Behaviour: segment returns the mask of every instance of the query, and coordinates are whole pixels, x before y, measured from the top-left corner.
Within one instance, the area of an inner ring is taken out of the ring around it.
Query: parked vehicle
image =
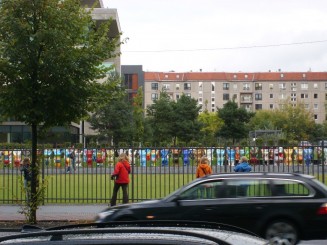
[[[93,224],[85,224],[50,228],[43,230],[37,227],[30,226],[23,229],[24,233],[5,237],[0,237],[0,243],[21,244],[45,245],[65,244],[69,245],[92,244],[121,244],[130,245],[134,244],[189,245],[212,245],[216,244],[223,245],[242,245],[246,244],[257,245],[268,245],[268,241],[258,237],[242,229],[230,226],[218,224],[202,222],[180,222],[172,221],[168,222],[162,221],[136,221],[132,222],[114,222],[105,225]]]
[[[101,223],[122,220],[184,220],[217,222],[237,226],[251,231],[275,244],[295,244],[300,240],[325,239],[327,235],[327,187],[312,176],[294,173],[231,173],[210,175],[193,181],[163,199],[110,207],[97,215],[96,222]]]

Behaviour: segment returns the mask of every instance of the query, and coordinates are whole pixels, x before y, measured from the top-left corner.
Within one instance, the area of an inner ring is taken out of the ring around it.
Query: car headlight
[[[97,217],[97,221],[102,220],[116,212],[116,211],[115,209],[111,209],[100,213],[98,213]]]

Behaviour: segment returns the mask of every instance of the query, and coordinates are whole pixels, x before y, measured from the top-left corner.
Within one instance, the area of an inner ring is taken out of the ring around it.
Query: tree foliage
[[[226,139],[232,139],[234,143],[236,141],[234,140],[239,140],[243,138],[247,137],[249,131],[248,124],[251,118],[254,114],[252,112],[248,112],[245,108],[239,108],[236,102],[232,101],[228,101],[223,107],[224,108],[218,108],[218,117],[222,119],[224,123],[220,129],[217,135]]]
[[[294,105],[290,103],[282,104],[281,108],[273,110],[264,110],[256,112],[255,116],[251,120],[250,125],[252,129],[257,130],[261,129],[278,130],[282,130],[283,133],[288,140],[294,140],[298,141],[303,140],[308,140],[310,137],[310,135],[314,137],[314,131],[319,129],[319,127],[315,125],[312,112],[306,109],[302,103]]]
[[[219,131],[223,124],[223,123],[222,119],[219,118],[215,112],[208,112],[206,109],[204,112],[199,114],[198,119],[201,124],[201,131],[203,135],[203,139],[202,141],[207,143],[211,142],[212,145],[215,141],[216,143],[216,135],[218,131]]]
[[[174,115],[173,122],[173,134],[176,144],[176,138],[182,141],[187,142],[198,139],[201,126],[201,123],[197,120],[199,115],[200,107],[195,99],[185,95],[186,94],[182,94],[181,96],[174,105]]]
[[[141,87],[139,87],[137,94],[133,99],[133,113],[135,125],[135,135],[134,139],[136,142],[140,142],[144,140],[144,136],[143,138],[144,132],[144,118],[143,99],[143,88]]]
[[[30,223],[36,223],[36,206],[32,205],[35,201],[37,172],[36,163],[37,130],[41,127],[45,128],[58,125],[62,126],[86,116],[90,108],[89,103],[92,92],[97,79],[104,77],[108,69],[100,65],[103,61],[115,55],[116,48],[120,45],[119,36],[108,39],[110,21],[99,25],[93,21],[89,12],[80,7],[80,1],[74,0],[61,1],[57,0],[15,0],[13,1],[1,1],[0,12],[0,114],[8,118],[14,118],[31,126],[32,134],[32,182],[31,186],[32,196]]]
[[[127,99],[127,94],[125,88],[121,86],[121,80],[119,76],[111,76],[108,80],[101,84],[98,83],[96,86],[97,89],[94,95],[95,104],[93,112],[90,118],[91,127],[98,132],[99,137],[103,139],[108,143],[112,143],[116,145],[120,142],[127,142],[131,143],[132,139],[134,121],[133,116],[133,109],[131,103]]]
[[[161,92],[159,98],[160,99],[155,100],[154,103],[147,108],[147,118],[148,116],[147,123],[151,126],[153,135],[152,139],[154,143],[158,144],[158,143],[166,141],[170,142],[172,138],[173,134],[173,126],[172,128],[174,117],[174,110],[173,103],[170,98],[168,94],[164,92]]]

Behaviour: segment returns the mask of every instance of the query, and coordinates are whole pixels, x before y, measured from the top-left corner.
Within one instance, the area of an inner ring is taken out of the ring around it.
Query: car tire
[[[286,220],[275,220],[267,225],[267,226],[264,233],[264,238],[268,240],[269,244],[288,245],[294,245],[298,243],[299,239],[299,234],[297,229],[293,222]]]

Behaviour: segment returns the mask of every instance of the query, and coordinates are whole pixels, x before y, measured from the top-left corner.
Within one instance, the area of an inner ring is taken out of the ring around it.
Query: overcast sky
[[[184,72],[190,71],[221,72],[261,72],[282,70],[283,71],[327,71],[327,0],[103,0],[105,7],[117,9],[123,38],[128,38],[127,42],[122,45],[121,65],[143,65],[143,71],[156,71],[165,72],[169,71]]]

